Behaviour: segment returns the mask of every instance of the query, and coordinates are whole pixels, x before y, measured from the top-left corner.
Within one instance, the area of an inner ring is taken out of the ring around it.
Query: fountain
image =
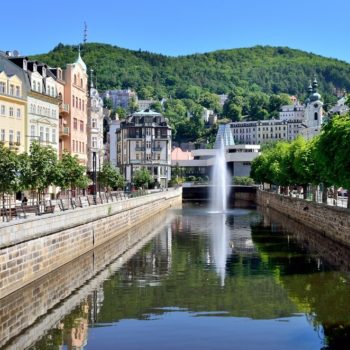
[[[217,213],[225,213],[227,209],[227,202],[229,191],[230,177],[228,172],[226,163],[224,139],[220,136],[220,147],[216,153],[214,165],[212,171],[212,184],[210,194],[211,211]]]

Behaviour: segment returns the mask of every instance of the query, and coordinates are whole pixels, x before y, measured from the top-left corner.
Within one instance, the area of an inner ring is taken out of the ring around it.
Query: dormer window
[[[36,72],[37,70],[37,66],[34,62],[33,67],[33,72]]]
[[[27,70],[27,60],[23,60],[23,70]]]

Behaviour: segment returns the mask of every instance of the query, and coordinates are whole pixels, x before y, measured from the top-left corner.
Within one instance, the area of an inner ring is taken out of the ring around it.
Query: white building
[[[100,170],[103,164],[104,158],[103,131],[103,124],[104,114],[103,101],[98,92],[93,85],[92,72],[91,70],[90,85],[90,95],[88,101],[88,129],[87,127],[88,135],[88,161],[87,165],[89,173],[93,171],[93,153],[97,154],[96,155],[96,171]]]
[[[143,168],[147,168],[150,173],[161,186],[166,187],[168,182],[171,178],[171,129],[166,118],[162,114],[149,110],[145,110],[133,114],[120,122],[120,128],[116,130],[117,165],[128,182],[132,182],[133,175],[136,170]],[[111,147],[113,147],[112,140],[111,141]]]
[[[273,141],[283,140],[290,141],[295,139],[299,134],[308,139],[318,134],[320,131],[323,119],[323,104],[321,101],[321,97],[317,90],[318,85],[316,79],[309,87],[309,97],[306,101],[305,106],[301,105],[296,101],[293,105],[282,106],[279,115],[279,119],[235,122],[230,123],[232,134],[236,144],[262,144]]]
[[[138,103],[138,108],[139,110],[143,110],[150,109],[152,105],[153,104],[157,102],[156,100],[138,100],[137,105]]]
[[[344,96],[338,100],[336,104],[329,112],[330,115],[343,115],[349,112],[350,109],[348,105],[346,104],[347,98],[348,97]]]
[[[109,90],[105,91],[102,95],[102,98],[110,99],[112,101],[113,107],[114,108],[121,107],[125,109],[127,109],[132,99],[137,103],[138,101],[137,94],[133,91],[129,89],[124,89],[126,90]]]

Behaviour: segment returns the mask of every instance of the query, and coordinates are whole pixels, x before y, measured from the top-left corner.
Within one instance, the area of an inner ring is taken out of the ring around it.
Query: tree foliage
[[[138,188],[143,188],[147,187],[154,182],[154,181],[151,175],[147,169],[146,168],[142,168],[137,170],[136,170],[133,175],[133,181],[134,185]]]
[[[125,184],[125,181],[123,176],[109,163],[104,163],[102,168],[98,175],[98,181],[100,185],[105,187],[109,190],[115,188],[119,188],[123,189]]]

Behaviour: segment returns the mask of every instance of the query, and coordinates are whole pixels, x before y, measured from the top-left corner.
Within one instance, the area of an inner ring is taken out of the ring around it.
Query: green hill
[[[129,50],[105,44],[93,43],[87,43],[82,46],[82,56],[88,67],[94,69],[100,90],[130,87],[138,92],[141,98],[170,96],[182,98],[185,90],[190,86],[196,86],[215,94],[228,93],[235,87],[240,87],[247,91],[260,91],[269,94],[287,93],[302,96],[311,78],[316,75],[319,82],[320,92],[325,95],[333,95],[336,90],[343,89],[350,90],[350,64],[339,60],[327,58],[313,54],[285,47],[278,47],[258,46],[250,48],[223,50],[207,53],[175,57],[171,57],[142,51]],[[77,56],[77,47],[60,44],[48,53],[32,57],[54,66],[63,66],[67,63],[74,62]]]

